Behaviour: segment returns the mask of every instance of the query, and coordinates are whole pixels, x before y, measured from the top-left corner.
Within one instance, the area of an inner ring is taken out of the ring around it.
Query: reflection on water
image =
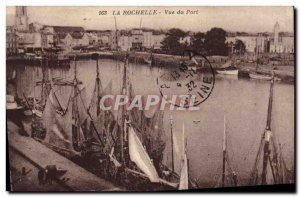
[[[226,115],[228,153],[233,169],[238,175],[239,182],[243,183],[249,176],[266,122],[270,82],[239,79],[235,77],[217,75],[214,89],[210,96],[204,103],[200,104],[200,111],[166,111],[164,118],[165,135],[167,140],[167,147],[165,153],[165,161],[170,167],[171,163],[170,146],[170,116],[172,115],[174,119],[174,130],[177,148],[181,149],[181,129],[184,121],[185,125],[187,138],[187,147],[189,162],[189,173],[191,178],[198,179],[203,186],[208,182],[216,182],[221,175],[222,169],[222,155],[223,121],[224,115]],[[282,151],[289,169],[293,168],[294,160],[294,86],[280,83],[276,83],[274,89],[274,99],[272,123],[272,130],[277,134],[277,140],[282,146]],[[154,68],[150,69],[148,65],[138,65],[130,64],[128,68],[129,78],[136,94],[159,94],[159,90],[156,83],[156,79],[164,71],[159,68]],[[28,96],[32,96],[34,91],[36,95],[40,92],[39,87],[33,88],[34,81],[42,80],[42,71],[39,67],[7,65],[7,70],[14,68],[17,70],[16,80],[18,96],[24,94]],[[112,80],[112,90],[115,95],[121,92],[121,87],[123,67],[123,63],[110,60],[100,60],[100,76],[103,88]],[[77,62],[77,67],[78,79],[81,80],[87,89],[87,99],[90,100],[96,76],[96,66],[95,61],[89,60]],[[51,70],[53,77],[60,77],[72,80],[74,72],[74,62],[69,70]],[[178,173],[180,166],[180,153],[175,152],[175,168]],[[196,124],[194,120],[201,120]]]

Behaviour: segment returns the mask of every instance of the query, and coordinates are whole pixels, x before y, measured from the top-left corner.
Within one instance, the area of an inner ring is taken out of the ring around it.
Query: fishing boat
[[[222,155],[223,159],[222,160],[222,174],[221,178],[217,183],[215,187],[237,187],[238,183],[237,176],[236,172],[234,171],[232,167],[231,162],[229,159],[227,148],[227,139],[226,122],[226,118],[224,114],[224,121],[223,136]]]
[[[163,128],[163,112],[160,110],[152,111],[147,113],[142,110],[134,110],[128,111],[123,107],[118,116],[117,122],[121,125],[120,145],[115,152],[120,153],[119,161],[125,168],[125,175],[124,181],[133,183],[131,186],[133,190],[175,190],[178,186],[178,175],[176,180],[175,172],[169,171],[167,167],[162,164],[163,156],[163,152],[165,148],[165,143],[162,139],[162,136],[165,132]],[[128,59],[128,55],[124,64],[123,77],[122,94],[128,95],[129,98],[134,98],[134,93],[133,88],[128,78],[127,71]]]
[[[238,75],[239,70],[234,66],[232,65],[232,61],[229,61],[227,62],[218,69],[215,71],[219,74],[230,75]]]
[[[52,87],[49,93],[43,113],[42,117],[43,125],[46,130],[46,134],[44,139],[41,139],[41,142],[56,151],[69,158],[80,155],[83,150],[83,144],[85,137],[83,133],[84,128],[87,116],[85,108],[86,104],[85,93],[85,87],[81,88],[78,82],[77,75],[76,62],[75,60],[74,77],[72,86],[63,86],[51,84]]]
[[[180,177],[174,170],[174,164],[173,151],[172,154],[172,170],[162,163],[166,141],[163,140],[164,131],[163,122],[163,111],[155,109],[150,111],[136,110],[126,110],[124,105],[117,115],[116,121],[119,135],[116,139],[116,143],[113,147],[114,161],[119,165],[113,164],[111,165],[120,169],[117,173],[119,173],[118,179],[130,189],[132,190],[145,191],[175,190],[179,189]],[[127,54],[124,64],[121,93],[128,96],[130,98],[134,98],[134,90],[127,74],[128,56]]]
[[[104,111],[99,109],[99,103],[102,96],[111,92],[111,83],[103,90],[99,73],[98,56],[95,54],[97,72],[94,89],[90,104],[86,100],[86,89],[77,77],[77,66],[75,59],[73,84],[67,86],[53,83],[50,79],[51,88],[42,114],[43,128],[45,128],[45,134],[39,136],[38,140],[50,148],[99,176],[112,181],[117,184],[136,191],[155,190],[174,190],[178,189],[180,176],[162,164],[165,141],[161,138],[164,133],[163,124],[163,112],[159,110],[148,113],[141,110],[137,111],[129,111],[125,109],[125,106],[115,114],[110,111]],[[127,73],[127,68],[129,56],[126,56],[123,72],[123,77],[121,89],[121,94],[133,98],[134,92]]]
[[[130,113],[124,109],[120,110],[116,117],[109,111],[103,111],[99,109],[99,101],[105,92],[102,88],[98,70],[98,58],[97,61],[97,75],[94,90],[90,104],[86,103],[85,94],[85,87],[80,87],[76,69],[76,62],[75,60],[73,86],[53,86],[49,94],[42,118],[46,131],[46,135],[40,141],[52,149],[68,158],[92,172],[100,176],[110,180],[131,190],[163,190],[178,189],[179,177],[175,172],[165,173],[168,169],[161,165],[165,143],[159,136],[163,134],[162,118],[162,113],[160,110],[152,114],[151,118],[146,116],[141,110],[140,113]],[[132,95],[133,91],[127,75],[127,71],[128,57],[124,66],[122,90],[122,94],[128,94]],[[59,94],[63,92],[65,99]]]
[[[256,156],[251,173],[249,181],[249,185],[255,185],[278,184],[286,184],[290,183],[294,181],[293,175],[293,171],[289,170],[286,165],[283,155],[280,148],[278,148],[278,141],[275,134],[272,130],[271,124],[272,118],[273,95],[274,87],[274,78],[271,81],[270,87],[269,100],[267,114],[267,118],[266,127],[263,133],[259,147]],[[260,161],[262,165],[259,165]]]
[[[49,94],[51,90],[54,86],[70,86],[74,85],[72,80],[68,80],[58,77],[53,77],[49,66],[49,62],[46,58],[46,60],[40,60],[41,67],[42,71],[42,80],[36,80],[36,72],[34,67],[33,70],[33,95],[27,97],[23,92],[23,96],[25,100],[24,106],[32,111],[33,115],[38,118],[42,118],[42,114],[46,104]],[[39,89],[41,91],[40,92],[35,90]],[[56,94],[54,91],[54,96],[56,96]]]

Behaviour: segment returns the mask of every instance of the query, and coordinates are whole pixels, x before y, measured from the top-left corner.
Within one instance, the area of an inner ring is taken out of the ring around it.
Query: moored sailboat
[[[224,123],[223,134],[222,153],[222,173],[220,177],[220,178],[215,186],[216,187],[236,187],[238,184],[237,174],[234,170],[232,166],[231,162],[229,159],[227,143],[227,137],[226,118],[224,114]]]
[[[271,80],[270,89],[269,100],[267,114],[267,118],[266,127],[264,132],[262,136],[258,151],[257,152],[255,161],[252,169],[250,178],[249,183],[251,185],[255,185],[278,184],[283,184],[290,183],[290,181],[293,181],[292,173],[287,168],[280,148],[278,153],[278,146],[275,134],[272,130],[271,123],[272,118],[273,96],[274,83],[274,79]],[[258,165],[261,160],[262,155],[262,166]]]

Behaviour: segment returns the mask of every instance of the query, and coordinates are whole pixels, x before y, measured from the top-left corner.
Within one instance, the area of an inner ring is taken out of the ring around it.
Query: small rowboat
[[[218,75],[219,74],[230,75],[238,75],[238,71],[239,73],[238,69],[233,69],[231,70],[217,70]]]
[[[192,121],[196,124],[200,123],[200,120],[198,119],[196,119]]]
[[[260,73],[254,72],[256,73],[249,73],[249,77],[252,79],[265,80],[270,81],[272,78],[272,76],[267,74]]]
[[[232,65],[232,61],[229,61],[227,62],[220,68],[215,71],[219,74],[230,75],[238,75],[239,70],[234,66]]]
[[[150,58],[148,59],[144,58],[144,62],[148,64],[152,64],[152,60]]]

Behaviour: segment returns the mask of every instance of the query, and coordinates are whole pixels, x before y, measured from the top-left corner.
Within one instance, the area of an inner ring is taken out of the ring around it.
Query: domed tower
[[[19,31],[28,31],[28,21],[27,10],[26,6],[16,6],[15,23],[15,28]]]

